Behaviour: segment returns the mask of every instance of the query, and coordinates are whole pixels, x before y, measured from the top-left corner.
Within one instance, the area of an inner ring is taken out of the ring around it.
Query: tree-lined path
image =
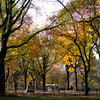
[[[0,0],[0,95],[2,96],[10,93],[16,95],[15,92],[19,95],[32,95],[24,92],[25,90],[31,88],[32,94],[37,95],[51,95],[64,96],[71,95],[71,96],[78,95],[76,96],[83,95],[89,95],[93,96],[95,95],[100,96],[100,8],[99,10],[100,4],[100,0],[69,0],[71,1],[63,0]],[[58,10],[51,11],[54,6]],[[48,11],[48,7],[50,8]]]

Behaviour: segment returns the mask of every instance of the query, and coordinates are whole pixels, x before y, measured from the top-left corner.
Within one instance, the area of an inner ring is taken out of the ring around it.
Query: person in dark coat
[[[17,81],[15,81],[14,86],[15,94],[17,91],[17,85],[18,87]]]
[[[70,88],[71,94],[73,91],[73,86],[71,86]]]
[[[73,90],[73,86],[71,86],[71,92]]]

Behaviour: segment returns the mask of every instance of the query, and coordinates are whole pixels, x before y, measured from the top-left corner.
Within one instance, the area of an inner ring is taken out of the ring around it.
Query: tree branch
[[[24,18],[29,8],[30,4],[29,4],[23,16],[22,16],[20,25],[12,30],[11,29],[11,33],[10,34],[17,30],[22,26]]]
[[[26,1],[28,0],[25,0],[23,4],[22,5],[21,10],[14,21],[13,20],[12,25],[14,25],[21,15],[26,7],[28,6],[28,8],[30,4],[30,0]],[[27,2],[26,4],[24,3]],[[24,4],[25,4],[25,5],[24,6]]]
[[[16,45],[12,46],[7,47],[7,49],[20,47],[21,46],[28,43],[30,39],[36,35],[37,34],[41,32],[55,28],[61,25],[67,21],[65,21],[55,26],[48,28],[50,27],[47,27],[41,30],[36,32],[32,35],[24,42],[20,44],[15,46]]]
[[[64,7],[64,4],[59,0],[57,0],[65,9],[68,13],[69,12],[70,15],[73,20],[75,20],[72,15],[70,11],[70,10],[67,9],[65,5]]]
[[[9,66],[7,69],[8,71],[5,81],[6,82],[9,76]]]

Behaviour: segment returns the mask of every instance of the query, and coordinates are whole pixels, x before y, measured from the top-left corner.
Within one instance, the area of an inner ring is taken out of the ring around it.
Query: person
[[[56,87],[56,92],[57,90],[57,85]]]
[[[73,86],[71,86],[71,90],[73,90]]]
[[[73,86],[72,85],[70,89],[72,93],[73,90]]]
[[[54,91],[54,87],[52,85],[52,91]]]
[[[18,87],[17,81],[15,81],[14,86],[15,94],[17,91],[17,85]]]
[[[58,87],[58,94],[60,91],[60,87]]]

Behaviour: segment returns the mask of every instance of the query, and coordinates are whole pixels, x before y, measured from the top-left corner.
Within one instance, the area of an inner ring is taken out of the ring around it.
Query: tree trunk
[[[5,93],[5,70],[4,61],[7,49],[6,51],[6,47],[4,47],[1,49],[0,56],[0,95],[4,95]]]
[[[75,70],[75,89],[77,92],[77,76],[76,67]]]
[[[85,72],[85,95],[86,95],[90,94],[88,92],[88,74],[89,73]]]
[[[4,59],[0,59],[0,95],[4,95],[5,93],[5,72],[4,63]]]
[[[67,77],[67,89],[70,90],[69,87],[69,77],[70,77],[68,69],[69,69],[68,65],[66,65],[66,69]]]
[[[37,79],[36,77],[35,84],[35,90],[37,90]]]
[[[1,51],[0,51],[0,95],[4,95],[5,94],[5,66],[4,66],[4,60],[5,60],[6,52],[7,52],[7,41],[8,41],[8,35],[5,35],[5,32],[4,32],[5,30],[3,32],[2,34],[4,34],[2,35],[2,40],[1,40]],[[5,29],[5,28],[4,28]]]
[[[69,91],[69,71],[67,71],[67,88]]]
[[[35,79],[33,79],[33,91],[35,89],[34,85]]]
[[[45,85],[45,74],[43,74],[43,90],[46,90]]]
[[[24,77],[25,81],[24,79],[24,84],[25,88],[24,86],[25,90],[27,86],[27,71],[28,70],[24,71]]]
[[[99,60],[100,58],[100,52],[99,54]]]

